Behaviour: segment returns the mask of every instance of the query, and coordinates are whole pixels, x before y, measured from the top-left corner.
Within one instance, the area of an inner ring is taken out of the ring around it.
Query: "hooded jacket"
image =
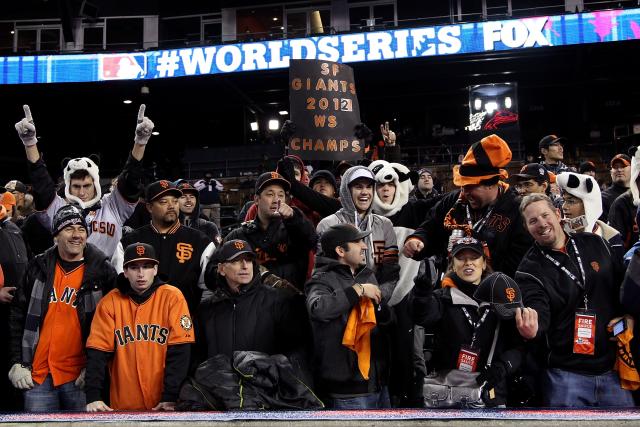
[[[187,215],[180,210],[179,217],[180,223],[187,227],[200,231],[207,236],[218,246],[222,242],[219,229],[215,223],[207,220],[200,217],[201,212],[200,197],[200,191],[195,191],[196,204],[191,215]]]
[[[341,344],[351,309],[358,303],[360,298],[352,287],[355,283],[370,283],[377,284],[373,271],[365,266],[359,269],[354,276],[349,266],[340,263],[334,259],[318,256],[311,279],[305,284],[306,303],[313,334],[316,378],[328,394],[340,394],[345,395],[373,393],[379,391],[381,386],[386,385],[388,368],[386,342],[378,326],[388,323],[392,318],[387,304],[383,302],[375,309],[377,325],[371,332],[371,361],[368,381],[363,378],[359,370],[356,353]]]
[[[37,280],[44,283],[43,294],[38,296],[42,302],[40,324],[36,327],[39,332],[46,317],[49,304],[49,295],[53,289],[56,265],[58,258],[58,249],[55,245],[29,262],[24,280],[18,287],[11,305],[9,323],[11,338],[9,343],[12,363],[23,363],[30,364],[32,360],[24,360],[22,349],[23,334],[25,330],[25,323],[33,288]],[[84,252],[84,263],[85,267],[81,285],[76,295],[77,305],[76,309],[82,333],[83,342],[85,342],[89,335],[91,323],[98,301],[115,286],[117,276],[106,255],[93,245],[87,243]],[[37,339],[32,349],[31,354],[35,354]]]
[[[390,163],[383,160],[378,160],[371,163],[368,167],[375,175],[377,183],[394,182],[396,189],[394,198],[391,204],[384,203],[374,191],[373,212],[387,218],[392,222],[397,242],[404,242],[408,236],[414,233],[416,228],[420,225],[430,210],[441,197],[435,196],[429,199],[410,200],[410,195],[414,187],[409,176],[410,170],[405,166],[398,163]],[[400,302],[410,291],[413,286],[413,280],[418,272],[420,262],[407,257],[399,253],[399,264],[400,268],[399,279],[388,305],[393,306]]]
[[[535,309],[538,314],[538,338],[542,339],[541,344],[547,347],[546,360],[548,368],[556,368],[589,375],[600,375],[612,369],[615,357],[615,344],[609,340],[610,336],[606,328],[609,321],[622,314],[620,303],[620,287],[624,273],[621,259],[614,257],[607,243],[600,237],[591,233],[578,233],[567,237],[566,252],[551,250],[535,243],[529,250],[518,267],[515,278],[522,292],[524,306]],[[585,292],[588,298],[588,309],[596,313],[595,355],[573,354],[575,311],[584,307],[584,299]],[[577,265],[577,258],[571,241],[575,242],[579,252],[586,278],[586,288],[579,285],[564,272],[545,257],[545,253],[551,256],[575,276],[581,278],[581,272]]]
[[[522,258],[531,245],[532,239],[525,227],[519,209],[520,199],[512,191],[501,191],[491,208],[487,207],[481,212],[480,219],[489,214],[481,228],[477,226],[472,236],[486,243],[490,252],[491,264],[494,271],[501,271],[513,278],[516,269]],[[448,242],[451,232],[445,228],[445,218],[449,215],[459,224],[466,224],[466,208],[467,203],[461,196],[461,189],[447,194],[432,208],[425,221],[420,226],[408,239],[416,238],[422,241],[425,245],[423,250],[414,256],[414,259],[423,259],[428,256],[438,255],[446,259]],[[474,224],[479,224],[483,220],[479,219]]]
[[[350,176],[360,169],[368,169],[363,166],[354,166],[346,171],[341,180],[340,197],[343,207],[334,214],[327,217],[320,221],[316,230],[319,236],[333,225],[346,223],[351,224],[364,231],[371,231],[370,235],[365,238],[367,267],[374,271],[385,301],[389,301],[399,278],[398,249],[396,237],[392,222],[386,217],[373,213],[373,200],[363,219],[359,218],[348,184]],[[318,244],[318,254],[322,254],[322,248]],[[375,198],[375,188],[373,194]]]

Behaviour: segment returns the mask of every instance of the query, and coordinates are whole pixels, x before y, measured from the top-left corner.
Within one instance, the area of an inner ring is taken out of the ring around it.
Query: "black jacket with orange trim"
[[[225,242],[234,239],[246,240],[257,254],[258,263],[277,276],[288,281],[293,284],[299,289],[303,288],[307,272],[309,251],[316,248],[317,236],[313,225],[302,213],[298,208],[293,207],[294,215],[290,218],[284,220],[276,219],[272,220],[265,231],[261,228],[258,216],[253,220],[245,222],[239,227],[230,232],[225,238]]]
[[[473,236],[487,243],[491,258],[491,265],[494,271],[499,271],[513,277],[515,270],[532,243],[532,239],[523,224],[522,216],[519,211],[520,198],[510,191],[505,191],[498,197],[488,218],[479,232],[474,231]],[[420,260],[433,255],[438,255],[446,259],[448,241],[451,233],[444,225],[446,215],[451,209],[453,218],[459,224],[466,224],[466,211],[463,204],[459,209],[452,209],[458,200],[461,189],[447,194],[431,209],[426,219],[407,240],[416,238],[422,241],[425,245],[423,250],[414,256],[414,259]],[[491,208],[486,208],[478,219],[482,218]]]

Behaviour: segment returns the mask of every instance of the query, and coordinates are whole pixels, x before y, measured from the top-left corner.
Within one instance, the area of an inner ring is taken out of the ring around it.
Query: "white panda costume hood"
[[[96,162],[98,157],[91,156],[92,158],[83,157],[79,158],[69,159],[64,168],[65,197],[68,201],[79,205],[83,209],[91,208],[99,202],[102,196],[99,173],[99,168]],[[95,197],[88,201],[84,202],[79,198],[70,194],[70,177],[76,170],[86,170],[93,179],[95,191]]]
[[[632,194],[634,206],[640,205],[640,192],[636,181],[640,173],[640,146],[638,146],[631,160],[631,168],[630,189]]]
[[[394,182],[396,186],[396,191],[392,203],[388,204],[381,201],[376,192],[374,192],[373,207],[373,211],[378,214],[387,217],[391,216],[399,212],[409,199],[409,195],[414,187],[409,176],[410,170],[404,165],[397,163],[392,163],[382,160],[376,160],[367,167],[375,174],[376,183],[383,183]]]
[[[585,231],[592,232],[598,219],[603,212],[601,192],[597,181],[592,177],[588,175],[579,174],[571,172],[564,172],[557,175],[556,180],[559,187],[573,196],[582,200],[584,207],[586,224]]]

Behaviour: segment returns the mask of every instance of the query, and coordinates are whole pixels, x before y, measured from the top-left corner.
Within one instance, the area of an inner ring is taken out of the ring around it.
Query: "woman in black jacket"
[[[483,302],[474,297],[479,284],[491,272],[485,260],[483,244],[472,237],[465,237],[458,240],[452,247],[448,270],[442,282],[442,288],[434,291],[430,280],[423,276],[416,278],[412,294],[413,298],[412,305],[414,322],[435,333],[435,348],[430,365],[436,372],[458,369],[469,372],[480,372],[478,379],[479,386],[486,381],[485,391],[483,398],[487,406],[502,406],[506,404],[506,375],[514,372],[520,364],[521,354],[519,350],[504,352],[504,350],[514,347],[512,339],[517,340],[514,323],[502,325],[490,367],[486,367],[499,319],[488,302]]]

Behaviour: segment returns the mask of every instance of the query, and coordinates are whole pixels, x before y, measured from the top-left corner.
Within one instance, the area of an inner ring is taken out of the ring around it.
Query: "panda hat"
[[[570,172],[564,172],[557,175],[556,180],[559,187],[573,196],[582,200],[584,207],[586,223],[585,231],[591,232],[603,211],[601,193],[598,183],[592,176]]]
[[[102,196],[99,173],[98,160],[98,156],[92,155],[89,157],[85,157],[63,160],[63,174],[65,186],[65,196],[68,201],[78,204],[83,209],[90,208],[100,201]],[[88,201],[84,202],[77,197],[70,194],[70,177],[74,172],[80,170],[86,170],[93,179],[95,191],[95,197]]]
[[[381,201],[376,192],[374,192],[373,211],[378,214],[385,216],[391,216],[398,212],[409,200],[409,195],[414,187],[412,175],[418,175],[409,170],[406,166],[398,163],[392,163],[382,160],[376,160],[367,167],[375,174],[376,182],[382,184],[394,181],[396,187],[396,191],[392,203],[388,204]]]

